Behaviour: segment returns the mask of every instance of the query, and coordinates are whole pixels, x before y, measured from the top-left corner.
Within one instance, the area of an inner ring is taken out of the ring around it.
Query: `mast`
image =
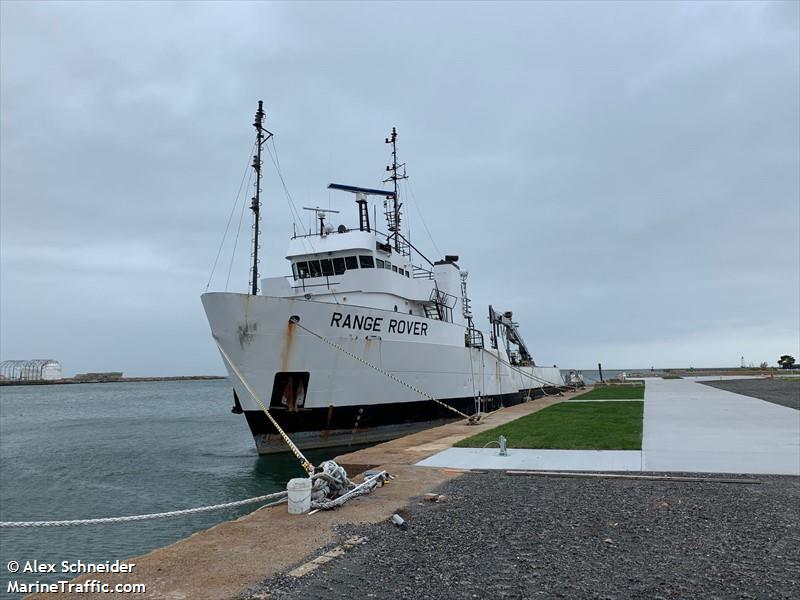
[[[397,136],[396,128],[392,127],[391,137],[385,139],[385,143],[392,145],[392,164],[386,167],[386,171],[392,174],[382,181],[385,182],[393,181],[394,193],[392,197],[384,201],[388,226],[390,233],[390,238],[394,237],[394,247],[396,251],[402,254],[407,254],[405,245],[401,243],[400,230],[401,232],[401,214],[400,210],[403,204],[399,202],[398,189],[398,181],[408,178],[405,169],[405,163],[398,164],[396,144]],[[391,205],[386,201],[391,200]]]
[[[259,261],[258,256],[260,232],[260,212],[261,202],[260,198],[262,169],[262,161],[261,157],[263,144],[272,136],[272,133],[262,127],[265,116],[263,108],[263,101],[259,100],[255,120],[253,124],[257,131],[256,142],[257,153],[253,158],[252,167],[256,173],[255,190],[255,194],[252,198],[250,207],[253,213],[254,222],[253,227],[253,241],[251,279],[250,284],[252,296],[258,294],[258,265]]]

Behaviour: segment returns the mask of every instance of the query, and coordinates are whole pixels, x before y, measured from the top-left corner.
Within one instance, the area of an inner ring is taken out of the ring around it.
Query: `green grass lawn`
[[[484,447],[489,441],[497,441],[500,435],[505,435],[509,448],[624,450],[641,450],[642,434],[643,402],[628,401],[610,402],[567,402],[554,405],[506,424],[475,435],[456,443],[456,447]]]
[[[644,385],[620,385],[618,386],[608,386],[598,387],[586,393],[576,397],[575,400],[606,399],[616,400],[639,399],[644,399]]]

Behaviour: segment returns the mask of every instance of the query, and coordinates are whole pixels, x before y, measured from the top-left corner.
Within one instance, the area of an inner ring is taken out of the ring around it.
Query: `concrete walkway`
[[[646,384],[644,412],[643,469],[655,471],[680,471],[734,473],[784,474],[800,475],[800,411],[700,384],[694,379],[665,380],[661,379],[647,379]],[[704,380],[720,378],[698,378]]]
[[[497,446],[488,448],[464,448],[456,447],[450,448],[418,463],[417,466],[446,467],[464,469],[491,469],[552,470],[574,471],[587,470],[587,465],[592,465],[590,470],[603,471],[642,471],[642,453],[638,451],[608,450],[598,451],[538,449],[507,449],[508,456],[500,456]]]
[[[660,378],[646,379],[642,451],[593,451],[508,449],[508,456],[500,457],[497,448],[475,449],[451,448],[419,462],[419,466],[483,469],[577,470],[586,471],[644,471],[771,474],[800,475],[800,411],[700,384],[694,379],[665,380]],[[715,376],[697,379],[720,379]]]

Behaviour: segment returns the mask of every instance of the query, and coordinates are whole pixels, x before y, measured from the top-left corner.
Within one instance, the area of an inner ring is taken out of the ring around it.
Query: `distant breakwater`
[[[184,381],[207,380],[217,380],[226,379],[226,376],[211,376],[199,375],[197,376],[174,376],[152,377],[123,377],[111,379],[105,379],[91,380],[83,379],[65,378],[54,380],[0,380],[0,386],[39,385],[87,384],[88,383],[120,383],[143,382]]]

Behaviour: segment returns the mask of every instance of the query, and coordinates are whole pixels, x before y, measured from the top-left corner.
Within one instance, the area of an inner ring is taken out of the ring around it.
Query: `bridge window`
[[[320,264],[319,260],[313,260],[308,262],[310,277],[320,277],[322,273]]]
[[[394,272],[398,272],[398,268],[395,266],[393,266],[391,267]]]
[[[345,268],[345,258],[339,257],[333,259],[333,267],[335,275],[340,275],[344,273],[346,269]]]
[[[384,261],[380,259],[376,259],[376,264],[377,268],[384,268]]]
[[[334,273],[332,261],[331,259],[321,259],[322,275],[325,276],[332,276]]]
[[[359,269],[358,260],[358,256],[345,256],[346,269]]]
[[[392,266],[390,262],[389,261],[385,261],[384,266],[385,269],[391,270]]]
[[[368,256],[360,255],[359,258],[361,268],[374,268],[374,262],[372,256]]]
[[[301,279],[307,278],[311,276],[309,270],[308,263],[304,261],[305,262],[300,262],[296,263],[297,271],[297,277]]]

